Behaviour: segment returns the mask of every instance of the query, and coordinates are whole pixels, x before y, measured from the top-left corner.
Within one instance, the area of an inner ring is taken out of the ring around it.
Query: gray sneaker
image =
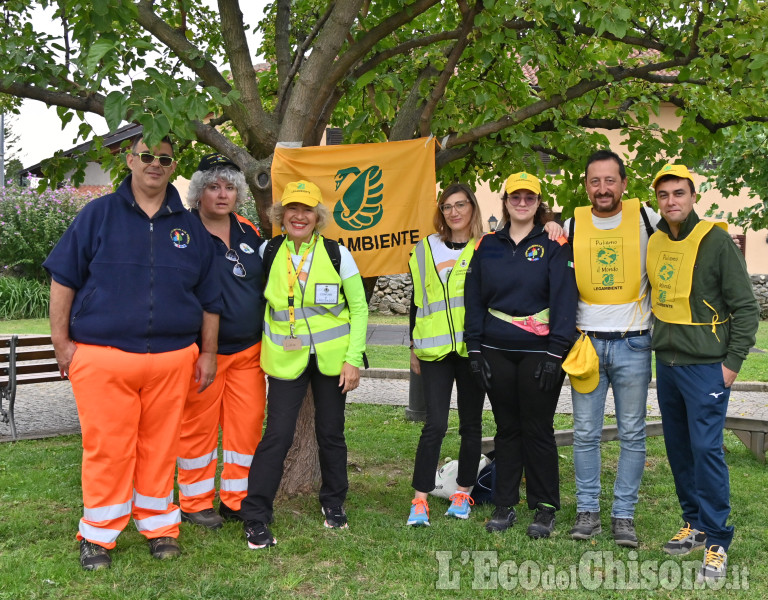
[[[686,523],[671,540],[664,545],[663,551],[671,555],[686,555],[696,550],[704,548],[706,544],[706,533],[690,527],[690,523]]]
[[[712,545],[706,551],[702,566],[697,576],[697,583],[709,582],[713,582],[726,576],[727,564],[727,555],[726,551],[722,546]]]
[[[635,528],[633,518],[621,518],[611,517],[611,528],[616,544],[624,547],[637,548],[639,544]]]
[[[583,540],[589,539],[603,532],[602,531],[599,512],[578,512],[574,526],[570,531],[572,539]]]

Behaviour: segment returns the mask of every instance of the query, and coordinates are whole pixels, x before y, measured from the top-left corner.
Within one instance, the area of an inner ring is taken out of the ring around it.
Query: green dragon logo
[[[376,225],[381,219],[383,215],[383,209],[381,205],[383,194],[382,169],[377,166],[372,166],[361,172],[356,166],[338,170],[335,176],[336,190],[337,192],[348,176],[356,176],[344,192],[342,197],[335,205],[333,211],[334,220],[342,229],[353,231],[367,229]]]

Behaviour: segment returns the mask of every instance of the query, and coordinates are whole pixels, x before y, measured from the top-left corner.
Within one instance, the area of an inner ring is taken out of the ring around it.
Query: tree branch
[[[374,45],[400,27],[411,21],[436,4],[441,0],[416,0],[411,4],[405,6],[400,10],[387,18],[365,34],[348,48],[341,56],[336,57],[335,61],[326,61],[327,70],[320,83],[319,89],[314,90],[316,101],[310,111],[302,140],[311,138],[311,129],[315,126],[319,116],[324,112],[326,103],[332,96],[333,90],[352,68],[358,62],[369,52]],[[342,14],[341,0],[337,0],[339,3],[334,13]],[[327,39],[330,35],[330,29],[322,32],[322,37]],[[310,59],[312,60],[320,44],[317,44]]]
[[[448,83],[453,76],[459,60],[469,42],[469,34],[474,26],[474,18],[482,9],[482,0],[477,0],[471,10],[464,14],[457,42],[449,53],[447,62],[422,111],[420,118],[420,132],[422,136],[427,136],[430,132],[432,117],[439,101],[443,96]]]
[[[277,113],[282,114],[291,85],[302,64],[307,51],[321,30],[323,26],[329,17],[333,8],[333,2],[326,11],[315,23],[310,33],[299,46],[294,57],[293,63],[291,64],[289,55],[284,68],[284,73],[279,71],[278,76],[279,83]]]
[[[282,89],[287,86],[286,82],[290,80],[288,74],[291,63],[290,40],[290,16],[291,0],[278,0],[276,12],[275,35],[275,48],[278,77],[278,89]],[[277,97],[281,98],[282,94]]]
[[[184,63],[188,67],[199,76],[205,85],[216,87],[224,93],[231,91],[231,86],[209,60],[204,59],[201,51],[187,40],[183,34],[172,28],[152,11],[152,0],[139,0],[136,5],[138,9],[137,22],[178,56]]]
[[[695,53],[689,53],[687,56],[659,63],[653,63],[634,68],[628,69],[622,66],[607,68],[604,73],[611,76],[600,79],[590,80],[583,80],[570,88],[563,94],[557,94],[548,99],[543,99],[521,108],[506,116],[496,121],[483,124],[465,133],[449,139],[446,143],[448,147],[477,141],[484,137],[520,123],[547,110],[561,105],[573,99],[577,98],[611,83],[633,78],[644,79],[647,74],[662,70],[683,66],[695,58]]]
[[[73,110],[91,113],[104,116],[104,96],[93,92],[73,94],[61,92],[22,83],[15,83],[5,86],[0,83],[0,93],[8,94],[16,97],[38,100],[50,105],[65,107]]]
[[[276,127],[272,119],[268,118],[262,107],[258,84],[250,54],[249,48],[244,29],[243,16],[237,0],[218,0],[222,34],[225,48],[232,71],[232,75],[236,88],[242,93],[239,102],[248,110],[239,110],[241,117],[245,119],[243,123],[244,128],[239,128],[245,145],[253,154],[269,154],[276,140]]]

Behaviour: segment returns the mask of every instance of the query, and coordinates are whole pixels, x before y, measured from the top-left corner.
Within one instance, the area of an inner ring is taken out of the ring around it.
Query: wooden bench
[[[0,421],[10,425],[11,434],[13,439],[17,439],[17,434],[14,413],[15,400],[18,386],[28,384],[45,382],[62,381],[50,336],[20,336],[0,336]]]
[[[768,421],[756,419],[726,416],[725,428],[730,429],[761,463],[766,463],[766,451],[768,451]],[[574,433],[572,429],[555,431],[555,438],[557,446],[572,446]],[[646,421],[646,437],[663,436],[662,421]],[[619,439],[617,425],[605,425],[602,432],[601,441],[615,441]],[[482,439],[482,452],[486,453],[494,449],[494,440],[491,436]]]

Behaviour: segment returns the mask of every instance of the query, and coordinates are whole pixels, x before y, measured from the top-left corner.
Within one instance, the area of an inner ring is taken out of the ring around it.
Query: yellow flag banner
[[[322,233],[326,237],[336,239],[350,250],[363,277],[405,273],[411,248],[421,239],[434,231],[432,223],[436,203],[435,138],[368,144],[341,145],[298,148],[276,148],[271,168],[273,197],[278,202],[287,183],[304,179],[316,184],[321,190],[324,204],[333,217]]]

